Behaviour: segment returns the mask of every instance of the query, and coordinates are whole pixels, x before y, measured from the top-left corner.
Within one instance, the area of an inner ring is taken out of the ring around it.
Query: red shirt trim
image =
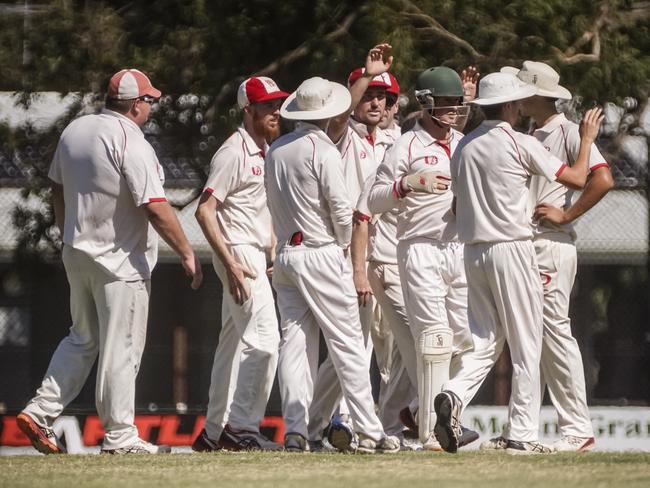
[[[370,216],[367,215],[357,210],[355,210],[353,214],[353,218],[358,221],[364,222],[368,222],[370,220]]]
[[[443,148],[449,159],[450,160],[451,160],[451,156],[450,147],[437,141],[436,140],[436,144],[442,148]]]
[[[214,189],[209,187],[206,187],[204,191],[205,193],[212,194],[214,191]]]
[[[154,197],[156,198],[151,198],[149,199],[149,203],[161,202],[165,202],[168,200],[164,197]]]
[[[518,146],[515,139],[514,138],[505,128],[501,127],[498,127],[501,129],[510,137],[514,144],[518,155],[519,161],[522,166],[525,169]],[[527,171],[526,171],[527,173],[529,172]]]
[[[559,178],[560,176],[566,168],[568,164],[564,163],[562,165],[555,174],[556,178]]]
[[[598,169],[605,167],[609,167],[608,163],[606,162],[602,162],[604,163],[599,163],[590,168],[590,172],[592,172]]]

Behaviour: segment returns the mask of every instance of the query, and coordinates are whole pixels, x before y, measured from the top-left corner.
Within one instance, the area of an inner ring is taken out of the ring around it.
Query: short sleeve
[[[166,201],[165,194],[163,188],[164,174],[153,149],[143,138],[141,141],[135,141],[127,144],[125,150],[121,169],[127,185],[132,194],[136,206],[140,206],[148,203]]]
[[[566,151],[570,164],[573,164],[577,159],[580,149],[581,138],[579,132],[579,126],[575,124],[561,126],[565,140]],[[592,171],[602,167],[609,167],[608,163],[595,144],[593,142],[590,149],[589,164],[589,170]]]
[[[241,155],[233,149],[227,146],[222,146],[215,154],[210,165],[210,170],[204,191],[209,193],[222,203],[226,200],[227,196],[237,188],[238,184],[238,178]]]
[[[538,140],[531,136],[523,135],[516,142],[521,159],[522,164],[530,173],[545,177],[548,181],[555,181],[567,165],[567,164],[550,153]]]

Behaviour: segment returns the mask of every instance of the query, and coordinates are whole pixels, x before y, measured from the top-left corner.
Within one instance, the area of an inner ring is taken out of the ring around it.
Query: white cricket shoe
[[[439,452],[443,450],[433,431],[431,431],[426,441],[422,445],[422,449],[425,451],[430,451]]]
[[[498,436],[500,437],[491,438],[488,440],[481,443],[479,447],[480,450],[505,450],[508,442],[507,439],[502,436]]]
[[[155,445],[138,438],[134,443],[120,448],[112,449],[103,449],[99,452],[102,454],[118,455],[131,454],[165,454],[171,452],[171,447],[167,445]]]
[[[368,454],[381,453],[397,453],[400,449],[400,440],[395,436],[386,436],[377,442],[364,434],[358,434],[359,442],[356,451],[360,453]]]
[[[557,452],[588,452],[595,448],[595,441],[594,437],[563,436],[560,440],[556,441],[553,446]]]
[[[554,448],[536,441],[522,441],[508,440],[507,442],[506,453],[512,455],[523,455],[546,454],[550,454],[554,452]]]

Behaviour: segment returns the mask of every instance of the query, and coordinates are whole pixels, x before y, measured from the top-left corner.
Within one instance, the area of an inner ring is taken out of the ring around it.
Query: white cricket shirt
[[[296,232],[302,233],[302,245],[309,247],[317,247],[335,243],[344,248],[348,248],[351,238],[353,213],[349,194],[344,183],[341,155],[337,148],[323,131],[315,125],[300,121],[294,131],[279,138],[272,145],[266,157],[266,169],[265,178],[268,203],[279,247],[285,246]]]
[[[574,164],[578,156],[580,148],[579,124],[569,121],[564,114],[559,114],[554,117],[544,126],[535,130],[532,135],[552,154],[570,166]],[[543,203],[547,203],[559,208],[566,209],[571,206],[574,190],[567,187],[555,181],[551,182],[539,176],[532,176],[530,187],[529,209],[531,217],[536,205]],[[560,226],[545,222],[543,223],[532,222],[535,237],[557,233],[569,234],[574,241],[576,238],[576,234],[572,223]],[[593,171],[602,167],[608,167],[608,163],[598,149],[595,144],[591,144],[588,170]]]
[[[128,280],[149,279],[157,259],[157,234],[149,224],[143,204],[166,200],[163,188],[164,174],[153,149],[135,123],[123,115],[104,109],[100,114],[83,116],[70,123],[61,135],[49,172],[49,178],[56,183],[63,185],[65,208],[64,243],[87,254],[117,279]]]
[[[204,191],[208,192],[220,202],[216,213],[220,229],[226,242],[231,246],[244,244],[264,248],[270,248],[272,244],[272,234],[271,219],[267,204],[264,182],[264,151],[259,147],[244,128],[240,127],[225,141],[212,158],[209,175]]]
[[[452,128],[448,146],[433,138],[418,122],[411,131],[407,132],[398,139],[387,153],[383,163],[379,166],[376,179],[369,196],[369,208],[374,213],[380,213],[391,208],[398,203],[397,240],[408,240],[416,238],[427,238],[442,242],[457,241],[455,217],[451,209],[453,197],[452,191],[441,194],[432,194],[421,192],[410,192],[403,194],[400,189],[400,181],[404,177],[422,170],[429,169],[449,174],[451,157],[464,135]]]
[[[366,125],[359,122],[350,117],[348,125],[341,138],[336,144],[340,151],[343,162],[343,171],[345,183],[348,190],[350,201],[355,204],[363,190],[364,184],[368,177],[375,174],[378,166],[383,160],[387,150],[393,142],[383,131],[377,127],[372,136],[368,133]]]
[[[543,176],[550,181],[554,181],[567,165],[548,152],[539,141],[531,136],[516,132],[506,121],[486,120],[476,129],[464,137],[452,158],[452,190],[457,198],[456,211],[459,240],[466,244],[511,241],[533,238],[527,206],[529,195],[528,185],[532,174]]]

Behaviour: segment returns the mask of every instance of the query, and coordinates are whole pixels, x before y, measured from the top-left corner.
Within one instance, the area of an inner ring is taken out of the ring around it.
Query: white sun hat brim
[[[288,98],[283,103],[280,110],[280,115],[284,118],[290,120],[321,120],[331,118],[339,115],[349,110],[351,103],[351,95],[348,89],[344,86],[338,83],[329,81],[332,91],[330,97],[322,107],[316,110],[301,110],[296,99],[297,94],[297,90],[290,94]]]
[[[572,100],[572,93],[566,88],[558,84],[554,87],[550,89],[543,88],[527,81],[524,76],[519,76],[521,71],[517,68],[509,66],[505,66],[500,69],[500,72],[511,74],[516,76],[536,88],[538,96],[552,98],[567,100]]]
[[[482,106],[495,105],[528,98],[537,94],[537,90],[534,86],[521,82],[520,85],[499,96],[482,97],[479,90],[479,97],[469,102],[471,104]]]

